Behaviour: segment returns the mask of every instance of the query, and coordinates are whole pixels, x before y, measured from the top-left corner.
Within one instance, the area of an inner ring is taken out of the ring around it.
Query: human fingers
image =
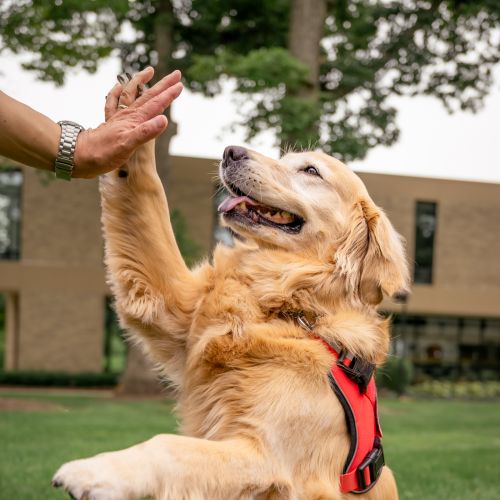
[[[157,96],[151,99],[145,103],[140,107],[140,113],[146,120],[151,118],[156,115],[163,113],[166,108],[170,106],[173,101],[179,96],[183,89],[183,86],[181,82],[179,82],[174,85],[168,88]]]
[[[143,95],[136,100],[133,106],[136,107],[142,106],[144,103],[160,94],[180,81],[182,76],[181,72],[178,70],[176,70],[164,77],[152,87],[146,91]]]
[[[127,144],[127,149],[132,152],[141,145],[155,138],[163,132],[167,126],[168,122],[167,118],[161,114],[154,117],[138,126],[129,133],[126,144]]]
[[[129,107],[136,99],[140,95],[141,95],[145,84],[150,81],[154,74],[154,69],[150,66],[140,72],[136,73],[128,82],[124,84],[118,100],[118,107]],[[128,72],[126,76],[130,76]]]
[[[122,85],[120,83],[116,83],[106,97],[105,110],[105,120],[107,120],[113,116],[116,113],[118,104],[119,97],[122,89]]]

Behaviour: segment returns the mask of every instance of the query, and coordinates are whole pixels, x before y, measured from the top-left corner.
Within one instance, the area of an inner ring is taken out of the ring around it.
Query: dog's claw
[[[128,81],[124,75],[122,74],[118,74],[117,77],[118,82],[122,85],[126,85],[126,84]]]

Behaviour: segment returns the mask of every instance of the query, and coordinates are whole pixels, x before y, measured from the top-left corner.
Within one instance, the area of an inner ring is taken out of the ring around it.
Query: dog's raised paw
[[[125,487],[119,480],[113,472],[112,468],[106,463],[99,459],[99,457],[77,460],[65,464],[57,471],[52,480],[52,486],[56,488],[63,488],[70,496],[73,500],[125,500],[130,497]]]

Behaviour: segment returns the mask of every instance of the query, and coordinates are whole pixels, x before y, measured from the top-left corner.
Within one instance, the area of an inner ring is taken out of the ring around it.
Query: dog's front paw
[[[129,490],[123,480],[121,480],[114,467],[108,462],[99,456],[92,458],[72,461],[61,466],[52,479],[52,485],[57,488],[62,487],[73,499],[80,500],[126,500],[132,498]]]

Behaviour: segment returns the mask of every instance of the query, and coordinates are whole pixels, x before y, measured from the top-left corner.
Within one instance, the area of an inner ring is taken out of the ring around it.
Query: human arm
[[[175,71],[161,80],[138,99],[128,108],[120,110],[97,128],[85,130],[79,134],[75,151],[73,177],[92,178],[117,168],[127,161],[137,147],[158,136],[167,127],[167,119],[162,113],[171,100],[172,92],[181,93],[180,72]],[[46,170],[53,170],[58,150],[61,131],[59,125],[44,115],[0,92],[0,154],[33,167]],[[110,95],[118,96],[122,93],[136,92],[138,87],[150,81],[154,73],[154,69],[150,67],[135,75],[124,90],[119,83],[111,90]]]
[[[59,139],[61,132],[60,126],[49,118],[0,91],[0,154],[21,163],[45,170],[53,170],[55,159],[58,151]]]

